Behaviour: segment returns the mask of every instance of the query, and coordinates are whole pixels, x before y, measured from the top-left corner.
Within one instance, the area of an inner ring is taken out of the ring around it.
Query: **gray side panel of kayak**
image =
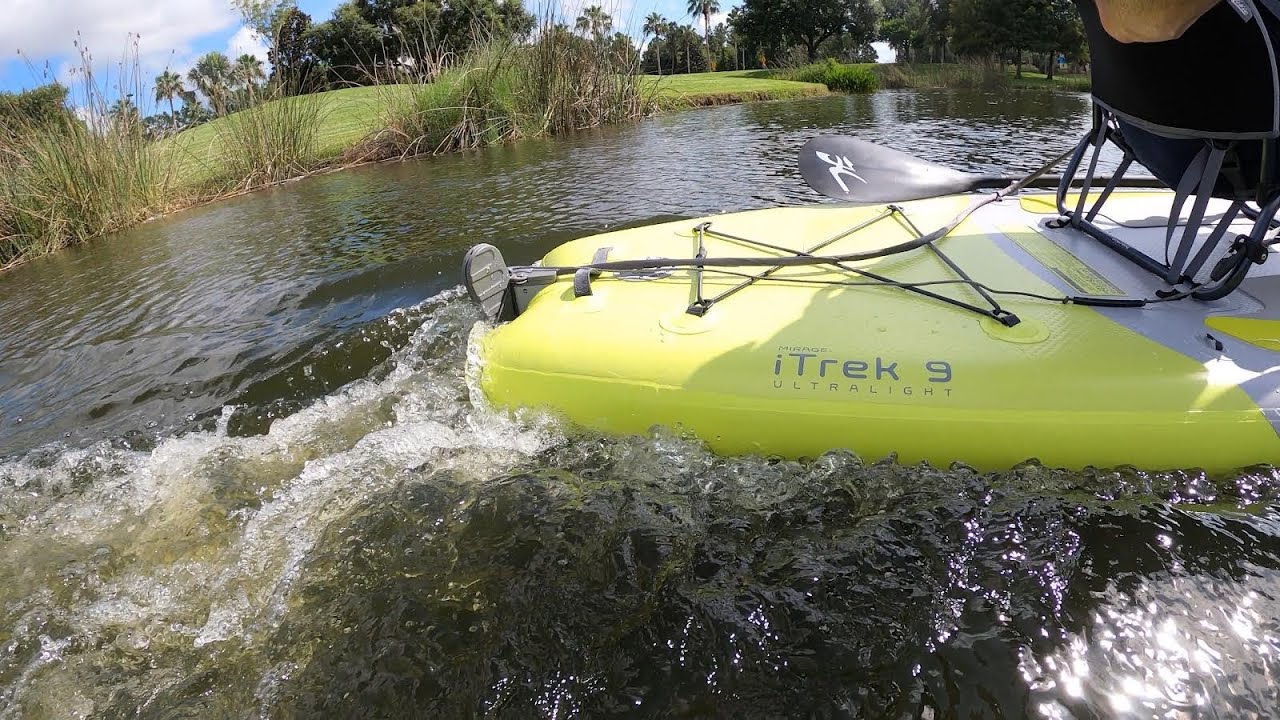
[[[1249,281],[1242,290],[1222,300],[1206,303],[1191,299],[1143,308],[1089,308],[1120,325],[1200,363],[1225,360],[1255,376],[1237,384],[1259,407],[1280,436],[1280,355],[1230,336],[1216,335],[1203,322],[1202,310],[1212,307],[1214,313],[1239,317],[1254,315],[1264,309],[1264,305],[1248,296]],[[1044,227],[1043,221],[1050,218],[1015,212],[976,221],[1001,250],[1039,278],[1066,294],[1074,294],[1076,290],[996,228],[998,224],[1021,224],[1079,256],[1082,260],[1135,297],[1154,297],[1154,291],[1164,286],[1153,276],[1130,272],[1124,261],[1099,243],[1097,253],[1080,244],[1061,242],[1062,234],[1079,232],[1070,229],[1057,230]],[[1280,314],[1280,277],[1271,276],[1260,281],[1274,287],[1276,305],[1270,305],[1271,312]],[[1185,303],[1193,304],[1198,312],[1190,313]],[[1218,352],[1214,339],[1221,342],[1224,349]]]

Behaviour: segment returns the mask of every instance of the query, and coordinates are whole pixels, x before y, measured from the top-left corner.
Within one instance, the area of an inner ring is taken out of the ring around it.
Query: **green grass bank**
[[[829,92],[824,85],[781,79],[759,70],[660,77],[643,76],[614,62],[589,56],[567,57],[564,48],[550,49],[513,63],[507,51],[492,48],[428,83],[414,81],[351,88],[268,101],[153,143],[142,138],[140,128],[106,124],[29,128],[17,135],[0,136],[0,270],[61,248],[89,241],[156,217],[312,174],[373,162],[468,149],[637,119],[659,113],[711,105],[823,95]]]
[[[370,153],[369,142],[410,115],[425,121],[432,114],[446,114],[448,101],[430,85],[392,84],[349,88],[276,101],[246,113],[279,113],[281,104],[314,104],[313,112],[319,117],[314,138],[314,159],[319,169],[387,159],[388,152]],[[823,84],[777,78],[767,71],[749,70],[658,77],[640,76],[637,98],[645,107],[639,115],[742,102],[795,99],[830,94]],[[181,184],[196,187],[224,173],[233,145],[228,127],[235,120],[235,115],[215,120],[177,135],[166,149],[173,157]],[[431,152],[435,149],[422,147],[416,154]]]
[[[1040,90],[1059,90],[1077,92],[1088,92],[1091,86],[1089,75],[1059,74],[1052,79],[1043,74],[1024,68],[1019,78],[1013,66],[998,66],[964,63],[948,63],[946,64],[882,65],[870,66],[879,78],[881,87],[918,89],[939,88],[1006,88]]]

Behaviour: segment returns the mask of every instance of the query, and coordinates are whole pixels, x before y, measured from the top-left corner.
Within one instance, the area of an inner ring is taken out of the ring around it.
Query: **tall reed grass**
[[[153,153],[136,118],[112,118],[107,100],[94,80],[92,58],[83,50],[76,113],[41,123],[11,113],[10,122],[0,129],[0,267],[118,230],[164,211],[176,201],[171,168]],[[121,72],[121,77],[140,88],[136,75]]]
[[[471,149],[522,138],[560,133],[639,118],[656,110],[656,90],[643,83],[636,58],[615,52],[611,47],[545,25],[534,42],[524,45],[490,37],[479,38],[462,59],[443,70],[433,63],[428,70],[381,79],[379,128],[353,151],[361,159],[382,159]]]
[[[253,189],[304,175],[318,168],[322,159],[317,156],[317,140],[326,116],[318,95],[282,97],[277,93],[254,107],[226,116],[215,127],[222,157],[217,159],[213,174],[214,182],[220,189],[236,191]]]
[[[160,214],[344,164],[468,149],[534,136],[556,134],[643,117],[658,111],[659,88],[643,80],[635,54],[618,50],[611,42],[580,37],[547,20],[528,43],[478,34],[464,57],[420,53],[429,60],[410,68],[378,69],[378,116],[367,136],[347,152],[316,148],[328,122],[322,94],[283,98],[268,93],[257,96],[255,106],[167,138],[149,140],[137,120],[113,121],[107,93],[96,84],[88,52],[82,53],[80,95],[72,102],[76,110],[55,124],[21,124],[0,129],[0,268],[70,245],[108,234]],[[153,93],[143,81],[135,41],[131,63],[122,63],[116,95],[144,99]]]
[[[988,64],[962,63],[887,64],[874,66],[873,72],[877,75],[881,87],[888,89],[962,88],[988,88],[1007,87],[1011,82],[1002,69]]]

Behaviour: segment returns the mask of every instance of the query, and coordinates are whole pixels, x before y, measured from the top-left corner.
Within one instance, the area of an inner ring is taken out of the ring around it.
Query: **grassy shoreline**
[[[993,88],[1028,90],[1061,90],[1075,92],[1089,92],[1091,85],[1088,75],[1061,74],[1050,80],[1045,75],[1024,67],[1022,76],[1018,77],[1013,66],[1004,67],[966,63],[948,63],[944,64],[890,64],[864,65],[878,77],[880,89]]]
[[[304,97],[317,103],[324,119],[316,139],[317,172],[383,161],[394,158],[363,159],[360,155],[361,143],[380,130],[383,110],[389,103],[408,98],[421,88],[407,84],[398,84],[339,89]],[[653,98],[653,107],[647,116],[696,108],[749,102],[786,100],[826,95],[831,93],[824,85],[768,77],[763,71],[731,71],[663,77],[642,76],[641,81]],[[178,134],[173,140],[170,150],[180,157],[179,164],[187,184],[196,184],[217,170],[226,151],[220,132],[230,117],[217,119]],[[292,102],[302,98],[292,98],[281,102]]]
[[[826,95],[826,86],[764,77],[750,71],[658,77],[609,71],[607,63],[565,77],[538,67],[520,67],[501,58],[473,65],[428,84],[414,81],[348,88],[269,101],[152,143],[117,129],[35,129],[19,146],[7,146],[0,136],[0,273],[68,246],[82,244],[158,218],[302,178],[378,162],[469,149],[621,122],[697,107]],[[577,85],[586,82],[595,86],[585,95]],[[109,203],[89,202],[93,197],[107,198]]]
[[[150,220],[308,176],[378,162],[487,146],[694,108],[749,102],[785,100],[895,88],[986,87],[1081,89],[1078,77],[1050,81],[1030,73],[1015,81],[1013,72],[967,65],[841,65],[833,63],[788,69],[727,71],[658,77],[582,66],[560,76],[537,67],[523,68],[494,60],[427,84],[409,82],[350,88],[271,101],[146,145],[109,135],[110,148],[83,136],[69,154],[49,148],[46,168],[24,166],[28,175],[14,174],[0,190],[0,249],[8,248],[8,257],[0,256],[0,272],[66,246],[87,242]],[[556,101],[564,87],[543,87],[553,82],[594,84],[588,103]],[[107,167],[114,158],[124,158],[137,168],[122,187]],[[85,199],[106,187],[114,189],[107,206],[84,207]],[[38,221],[28,235],[36,239],[23,245],[19,210]],[[67,163],[78,163],[95,168],[62,181]],[[49,193],[35,209],[19,208],[21,201],[38,192]],[[35,190],[21,184],[40,185],[57,176],[63,185]],[[61,138],[42,138],[31,145],[48,148]],[[531,94],[541,98],[530,105]]]

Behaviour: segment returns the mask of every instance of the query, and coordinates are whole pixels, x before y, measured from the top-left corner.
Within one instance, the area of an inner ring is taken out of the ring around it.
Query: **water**
[[[465,361],[478,316],[457,287],[461,252],[478,241],[498,243],[511,263],[528,263],[564,240],[608,227],[772,205],[820,202],[795,171],[795,152],[814,132],[849,132],[970,171],[1030,171],[1074,142],[1089,120],[1083,96],[934,91],[716,108],[509,148],[325,175],[150,223],[127,234],[25,266],[0,281],[0,718],[417,716],[426,717],[1260,717],[1274,714],[1280,631],[1280,529],[1274,509],[1279,477],[1268,468],[1218,477],[1116,470],[1069,474],[1032,466],[992,475],[961,468],[902,467],[837,452],[805,463],[719,458],[679,436],[608,438],[492,413],[473,401]]]

